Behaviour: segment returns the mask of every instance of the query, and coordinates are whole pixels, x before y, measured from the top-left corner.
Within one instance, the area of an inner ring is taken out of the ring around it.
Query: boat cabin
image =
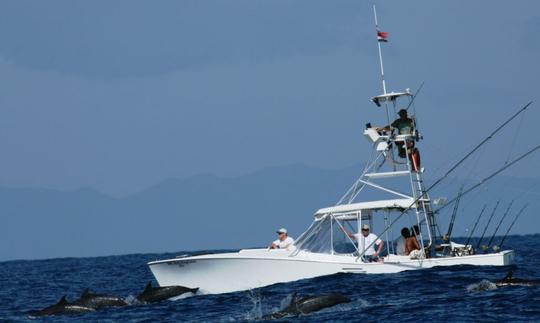
[[[377,229],[374,225],[375,221],[378,217],[382,219],[387,227],[390,219],[389,213],[400,213],[406,210],[412,210],[416,209],[416,204],[414,199],[410,198],[382,200],[339,205],[318,210],[314,215],[314,221],[307,231],[298,238],[295,244],[297,251],[305,251],[314,253],[350,255],[358,257],[363,255],[363,250],[359,250],[357,242],[345,232],[359,233],[363,224],[367,224],[372,228],[371,232],[378,236],[381,240],[385,241],[385,249],[387,254],[395,254],[393,243],[393,234],[387,234],[384,236],[379,236],[380,227]]]

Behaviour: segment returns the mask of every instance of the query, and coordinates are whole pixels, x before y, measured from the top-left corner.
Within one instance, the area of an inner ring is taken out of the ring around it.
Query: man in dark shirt
[[[414,132],[414,121],[408,117],[407,110],[402,108],[398,113],[400,117],[393,122],[389,125],[381,129],[384,130],[392,130],[397,129],[399,135],[412,135]],[[406,151],[404,146],[404,142],[400,141],[395,141],[398,148],[398,153],[401,158],[406,158]],[[411,149],[414,147],[414,141],[409,141],[411,142],[407,142],[408,148]]]
[[[398,132],[400,135],[413,134],[414,127],[414,123],[412,119],[408,117],[407,110],[403,109],[401,109],[397,114],[401,117],[397,119],[389,126],[394,129],[398,129]]]

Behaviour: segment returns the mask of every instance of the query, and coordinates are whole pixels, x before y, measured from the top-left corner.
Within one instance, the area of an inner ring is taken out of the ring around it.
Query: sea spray
[[[488,280],[484,279],[478,283],[471,284],[467,286],[467,291],[470,292],[475,292],[492,290],[497,289],[497,288],[496,284]]]

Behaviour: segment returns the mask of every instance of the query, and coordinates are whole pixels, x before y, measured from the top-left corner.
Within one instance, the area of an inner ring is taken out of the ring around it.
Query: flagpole
[[[377,16],[376,10],[376,6],[374,4],[373,7],[375,23],[375,24],[377,36],[377,40],[379,59],[380,65],[381,75],[383,90],[383,94],[387,94],[386,84],[384,74],[384,70],[382,54],[381,45],[379,39],[379,30]],[[385,102],[385,108],[387,119],[387,124],[390,124],[390,118],[389,114],[388,103],[386,99]]]

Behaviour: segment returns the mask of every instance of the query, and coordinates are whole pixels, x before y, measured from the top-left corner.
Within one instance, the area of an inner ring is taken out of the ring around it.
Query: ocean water
[[[0,321],[103,322],[132,321],[137,322],[174,321],[207,321],[218,322],[257,321],[265,314],[278,310],[282,302],[293,292],[303,295],[313,295],[329,293],[341,293],[352,299],[351,303],[343,304],[315,313],[292,318],[288,317],[277,321],[394,321],[398,322],[434,320],[441,321],[540,321],[540,287],[511,287],[497,288],[493,282],[504,277],[510,267],[474,267],[470,266],[448,267],[381,275],[339,274],[274,285],[254,290],[218,295],[198,295],[177,300],[147,305],[134,305],[71,316],[61,316],[33,319],[28,316],[28,311],[41,308],[56,303],[63,294],[74,301],[86,287],[96,292],[115,294],[131,301],[153,277],[145,264],[149,261],[171,257],[191,252],[180,251],[168,254],[142,254],[89,258],[67,258],[43,260],[0,262]],[[515,277],[540,279],[540,235],[509,236],[507,247],[517,250],[517,264],[513,268]]]

